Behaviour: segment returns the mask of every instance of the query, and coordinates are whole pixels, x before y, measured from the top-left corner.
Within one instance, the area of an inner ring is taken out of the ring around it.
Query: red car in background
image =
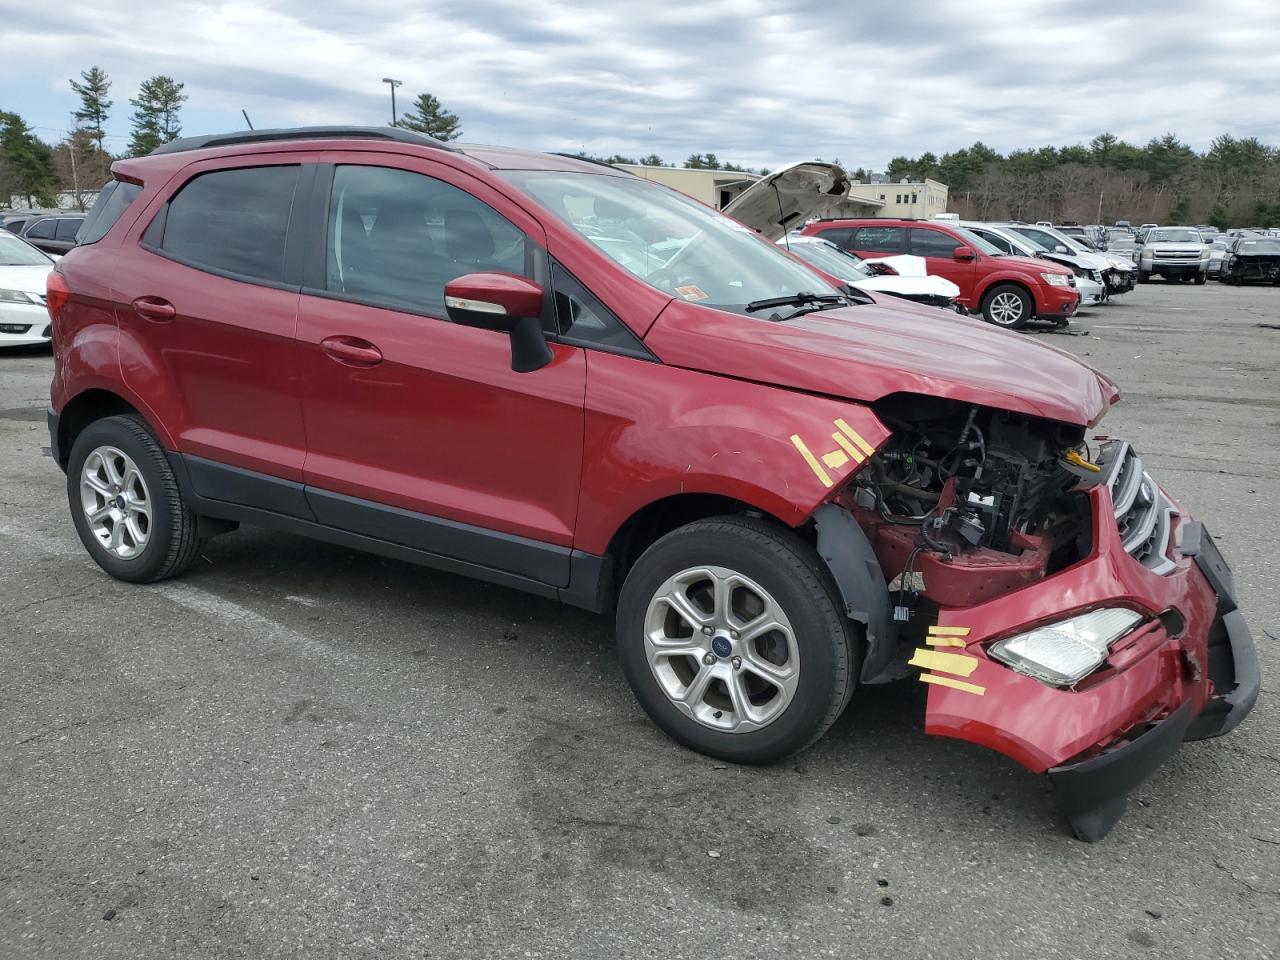
[[[864,259],[908,253],[926,258],[928,273],[954,282],[962,291],[956,302],[972,313],[980,313],[989,323],[1009,329],[1019,329],[1033,318],[1065,325],[1078,308],[1080,299],[1071,271],[1040,259],[1008,256],[966,229],[940,221],[923,221],[904,219],[840,219],[821,219],[805,225],[801,233],[826,239]]]

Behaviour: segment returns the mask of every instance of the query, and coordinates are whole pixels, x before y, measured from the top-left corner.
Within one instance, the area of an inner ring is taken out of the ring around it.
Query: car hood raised
[[[820,161],[801,161],[784,167],[759,179],[735,198],[722,212],[734,218],[774,242],[780,240],[789,229],[798,228],[810,219],[821,216],[840,204],[847,196],[850,181],[840,165]]]
[[[650,329],[644,340],[663,362],[691,369],[868,403],[899,392],[937,396],[1084,426],[1094,425],[1120,396],[1113,381],[1066,352],[970,318],[939,310],[926,312],[888,303],[868,304],[811,313],[791,321],[774,322],[673,300]]]

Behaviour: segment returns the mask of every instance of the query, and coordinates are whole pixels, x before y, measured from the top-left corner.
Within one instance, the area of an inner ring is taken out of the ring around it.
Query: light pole
[[[383,78],[382,82],[388,84],[390,88],[392,113],[391,126],[397,126],[397,118],[395,89],[402,85],[402,81],[390,78]]]

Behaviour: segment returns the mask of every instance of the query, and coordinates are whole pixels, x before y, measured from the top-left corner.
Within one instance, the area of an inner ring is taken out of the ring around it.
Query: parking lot
[[[859,690],[839,724],[813,749],[784,766],[760,769],[726,766],[675,746],[641,712],[616,665],[608,621],[522,594],[310,541],[246,528],[212,542],[193,574],[146,588],[111,581],[84,553],[68,520],[63,478],[49,458],[45,416],[52,359],[41,350],[0,354],[0,642],[0,952],[5,958],[392,957],[1271,957],[1280,949],[1280,743],[1275,677],[1280,676],[1280,511],[1270,502],[1280,491],[1280,290],[1151,283],[1072,322],[1089,336],[1030,335],[1086,358],[1119,381],[1126,395],[1101,430],[1134,441],[1152,472],[1213,531],[1230,563],[1264,664],[1263,694],[1253,715],[1229,738],[1189,745],[1141,789],[1114,833],[1097,846],[1077,842],[1054,813],[1048,785],[995,754],[922,734],[923,684],[909,682]]]

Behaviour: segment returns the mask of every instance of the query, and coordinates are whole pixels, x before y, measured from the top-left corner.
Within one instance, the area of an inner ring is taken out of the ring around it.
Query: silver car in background
[[[1101,271],[1096,264],[1075,255],[1044,251],[1027,238],[1009,228],[978,222],[959,221],[959,225],[982,238],[1006,255],[1037,258],[1057,263],[1070,269],[1076,275],[1076,287],[1081,296],[1080,307],[1084,308],[1102,303],[1108,298],[1108,291]]]

